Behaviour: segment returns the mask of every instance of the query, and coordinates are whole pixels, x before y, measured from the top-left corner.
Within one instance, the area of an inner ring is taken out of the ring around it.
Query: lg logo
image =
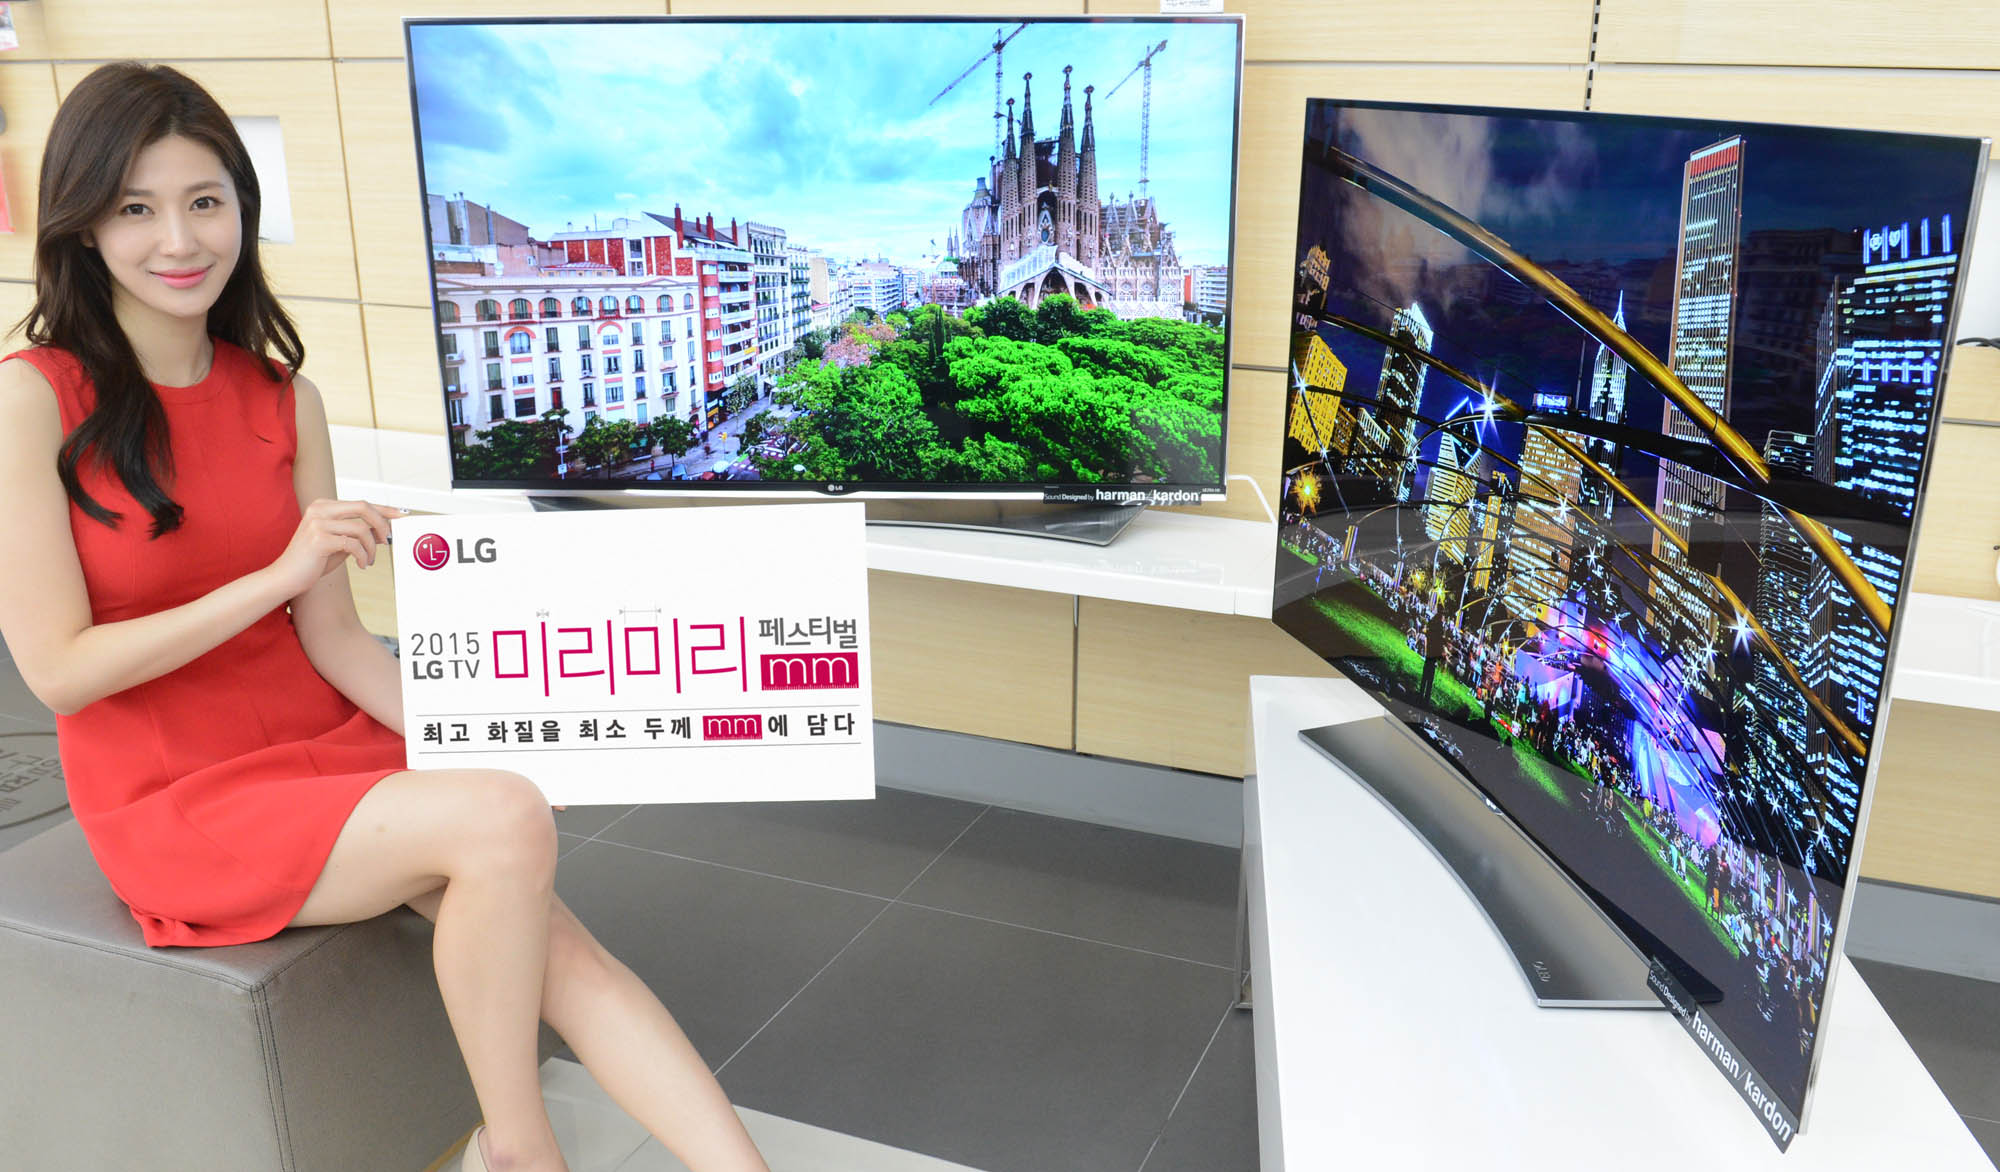
[[[491,563],[496,560],[495,542],[489,538],[476,539],[469,554],[462,539],[456,543],[455,552],[453,543],[434,533],[427,533],[418,538],[412,547],[413,557],[420,567],[429,570],[438,570],[454,559],[462,563],[470,562]]]

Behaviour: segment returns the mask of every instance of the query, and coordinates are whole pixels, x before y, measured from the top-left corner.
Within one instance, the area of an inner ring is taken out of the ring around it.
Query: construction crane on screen
[[[1147,198],[1147,179],[1150,124],[1150,105],[1153,58],[1167,48],[1167,42],[1162,40],[1142,57],[1139,63],[1107,93],[1104,101],[1108,103],[1118,90],[1135,75],[1143,74],[1139,181],[1138,192],[1141,199]]]
[[[1003,154],[1003,63],[1005,46],[1028,27],[1025,22],[1015,25],[1011,31],[995,30],[995,41],[992,47],[964,70],[927,103],[927,107],[933,106],[973,73],[990,56],[994,61],[994,158]]]

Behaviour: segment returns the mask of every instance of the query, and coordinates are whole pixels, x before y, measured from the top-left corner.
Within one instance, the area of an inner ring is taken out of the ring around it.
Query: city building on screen
[[[1575,554],[1573,534],[1580,526],[1575,514],[1582,499],[1583,467],[1574,455],[1559,444],[1554,429],[1530,423],[1525,430],[1520,466],[1520,490],[1516,510],[1508,607],[1518,615],[1529,620],[1537,619],[1549,604],[1565,595]]]
[[[1392,348],[1385,354],[1377,392],[1377,406],[1383,428],[1388,432],[1388,459],[1398,471],[1396,498],[1404,502],[1413,499],[1418,443],[1418,422],[1428,367],[1406,351]],[[1393,314],[1389,332],[1392,339],[1406,343],[1423,353],[1430,353],[1435,334],[1420,305],[1414,304]]]
[[[1919,455],[1935,415],[1946,341],[1940,334],[1960,260],[1953,221],[1945,216],[1863,230],[1861,273],[1837,287],[1830,299],[1833,351],[1818,385],[1815,417],[1822,421],[1816,441],[1815,466],[1830,469],[1832,484],[1913,517],[1918,488]],[[1859,729],[1873,729],[1885,680],[1888,638],[1871,623],[1853,594],[1834,580],[1823,564],[1817,567],[1812,589],[1812,638],[1820,647],[1808,657],[1822,672],[1814,681],[1830,704]],[[1808,743],[1809,761],[1824,777],[1838,809],[1837,832],[1852,835],[1864,764],[1838,747],[1823,729],[1816,729]],[[1831,532],[1886,604],[1894,606],[1907,562],[1908,548],[1884,546],[1836,523]]]
[[[460,195],[428,199],[448,425],[458,443],[505,420],[530,420],[552,410],[569,411],[573,428],[599,417],[645,424],[666,414],[688,419],[702,432],[724,417],[727,391],[745,377],[767,384],[793,357],[794,342],[812,325],[813,254],[791,248],[781,228],[700,217],[647,213],[581,229],[571,225],[537,240],[526,226]],[[829,288],[830,306],[843,301]]]
[[[1693,152],[1685,163],[1669,366],[1685,386],[1718,416],[1728,419],[1740,243],[1744,156],[1744,141],[1737,135]],[[1654,538],[1653,552],[1662,569],[1652,581],[1652,622],[1668,645],[1713,646],[1720,620],[1695,567],[1689,564],[1686,548],[1725,507],[1723,483],[1693,469],[1662,466],[1655,509],[1664,524]],[[1664,408],[1663,431],[1672,439],[1707,444],[1713,440],[1678,406],[1669,401]]]

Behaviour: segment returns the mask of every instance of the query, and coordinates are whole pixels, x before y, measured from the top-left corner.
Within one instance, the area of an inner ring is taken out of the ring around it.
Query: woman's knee
[[[501,868],[517,876],[553,877],[557,852],[557,834],[548,801],[532,781],[516,773],[495,770],[481,772],[474,795],[465,846],[471,856],[485,866]]]

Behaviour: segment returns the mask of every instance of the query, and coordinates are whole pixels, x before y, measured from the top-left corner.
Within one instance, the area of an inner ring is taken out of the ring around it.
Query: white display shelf
[[[869,567],[873,569],[1216,613],[1266,617],[1270,616],[1276,528],[1270,523],[1147,510],[1111,546],[1099,547],[1058,540],[966,530],[874,525],[867,527]],[[522,491],[454,492],[450,486],[444,437],[336,425],[331,429],[340,495],[432,513],[521,512],[532,508]]]
[[[1907,600],[1900,621],[1907,625],[1897,645],[1890,695],[1898,699],[2000,711],[2000,603],[1953,596],[1912,593]]]
[[[1245,833],[1261,1166],[1267,1172],[1345,1168],[1661,1172],[1714,1168],[1807,1172],[1922,1168],[1929,1172],[1991,1172],[1991,1163],[1857,972],[1841,957],[1829,993],[1815,1099],[1789,1154],[1781,1154],[1723,1076],[1665,1010],[1537,1009],[1515,960],[1453,876],[1388,807],[1297,737],[1301,728],[1372,717],[1382,709],[1351,681],[1252,677],[1251,699],[1255,773],[1245,781]]]

